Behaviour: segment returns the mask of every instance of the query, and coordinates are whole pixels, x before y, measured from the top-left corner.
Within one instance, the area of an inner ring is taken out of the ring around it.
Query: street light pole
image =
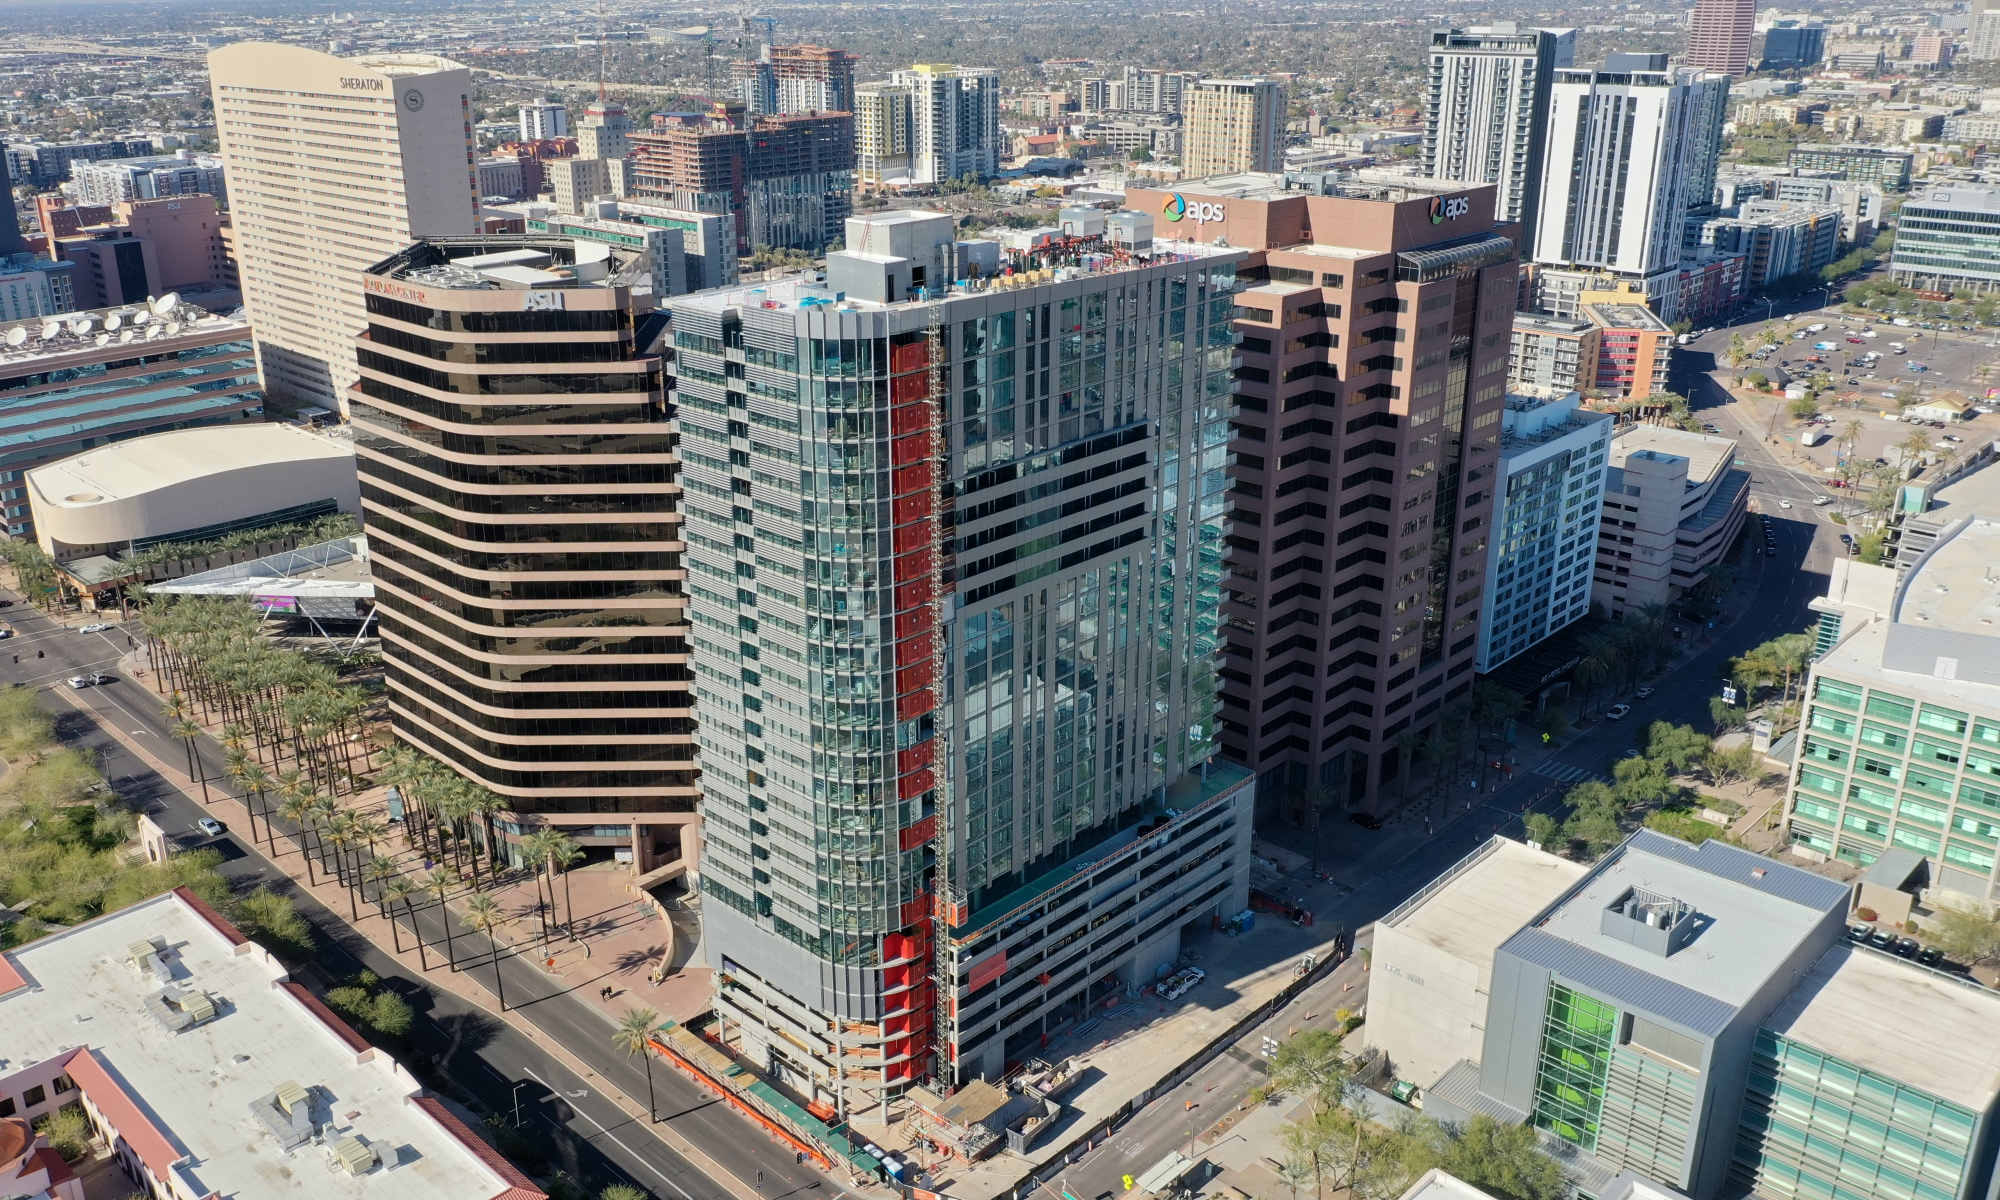
[[[523,1080],[516,1082],[513,1086],[512,1096],[513,1104],[513,1124],[516,1129],[521,1128],[519,1089],[529,1081]]]

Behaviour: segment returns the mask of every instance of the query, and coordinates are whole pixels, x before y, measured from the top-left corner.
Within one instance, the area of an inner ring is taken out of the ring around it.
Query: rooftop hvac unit
[[[332,1146],[332,1153],[339,1166],[350,1176],[361,1176],[379,1164],[379,1156],[374,1148],[357,1136],[349,1135],[337,1139]]]
[[[285,1081],[272,1093],[266,1094],[249,1105],[252,1115],[273,1137],[283,1150],[290,1151],[314,1139],[318,1129],[312,1117],[310,1090],[293,1081]]]
[[[180,1032],[213,1019],[217,1015],[214,1001],[203,992],[169,987],[158,993],[147,997],[145,1005],[149,1012],[162,1027],[174,1032]]]
[[[309,1092],[296,1082],[288,1080],[280,1083],[275,1092],[276,1103],[280,1109],[289,1115],[298,1111],[309,1103]]]

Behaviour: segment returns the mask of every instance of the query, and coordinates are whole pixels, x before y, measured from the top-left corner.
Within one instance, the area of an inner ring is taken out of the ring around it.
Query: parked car
[[[1623,703],[1617,703],[1607,709],[1605,715],[1609,720],[1623,720],[1630,712],[1630,705]]]
[[[197,828],[204,834],[210,837],[220,836],[224,831],[224,826],[218,821],[211,817],[202,817],[196,823]]]
[[[1857,336],[1850,336],[1845,339],[1847,343],[1859,345],[1859,344],[1863,344],[1863,339]]]
[[[1860,923],[1850,923],[1847,927],[1847,936],[1852,941],[1863,943],[1867,942],[1874,931],[1872,926]]]
[[[1940,969],[1944,964],[1944,956],[1941,951],[1933,947],[1924,947],[1916,954],[1916,960],[1924,965]]]
[[[1639,687],[1635,692],[1635,697],[1641,700],[1646,699],[1653,695],[1656,689],[1653,686],[1648,685]]]
[[[15,635],[15,631],[10,627],[0,627],[0,641]]]
[[[1892,948],[1896,939],[1895,935],[1885,930],[1877,929],[1869,936],[1869,944],[1875,948],[1885,950]]]
[[[1899,957],[1912,958],[1920,948],[1920,944],[1913,938],[1905,936],[1895,938],[1891,949]]]

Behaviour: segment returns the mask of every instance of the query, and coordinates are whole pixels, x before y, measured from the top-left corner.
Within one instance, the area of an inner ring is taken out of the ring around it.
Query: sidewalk
[[[440,987],[481,1008],[553,1056],[675,1153],[742,1200],[758,1200],[759,1192],[667,1126],[649,1122],[643,1097],[636,1100],[514,1009],[500,1010],[489,985],[492,978],[487,949],[465,952],[477,946],[481,935],[466,929],[457,929],[459,970],[452,971],[442,965],[445,947],[433,940],[427,948],[432,970],[424,971],[422,957],[406,927],[395,935],[373,902],[358,905],[358,917],[347,923],[427,986]],[[292,838],[280,833],[271,847],[261,840],[253,844],[300,890],[343,919],[350,909],[346,888],[314,867],[317,883],[307,884],[304,856]],[[65,689],[50,689],[192,801],[201,802],[202,785],[187,775],[184,767],[165,758],[113,722],[96,721],[96,713]],[[251,825],[249,808],[230,786],[209,780],[207,809],[248,843]],[[634,1005],[635,997],[623,990],[617,997],[596,1005],[605,1017],[604,1036],[608,1039],[617,1018]],[[406,847],[393,852],[404,865],[421,864],[421,854]],[[362,793],[362,809],[381,804],[381,788]],[[531,878],[519,881],[523,895],[533,886]],[[645,922],[626,922],[625,932]],[[432,905],[427,899],[417,904],[420,911]],[[572,990],[583,980],[569,979]],[[502,951],[509,949],[503,934]],[[525,915],[533,921],[532,906]]]

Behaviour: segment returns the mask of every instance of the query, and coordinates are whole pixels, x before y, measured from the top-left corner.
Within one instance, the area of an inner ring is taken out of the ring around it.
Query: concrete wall
[[[1459,958],[1393,926],[1378,925],[1373,943],[1368,1022],[1364,1025],[1368,1045],[1385,1051],[1393,1075],[1427,1088],[1460,1059],[1480,1060],[1491,972],[1488,965]]]

